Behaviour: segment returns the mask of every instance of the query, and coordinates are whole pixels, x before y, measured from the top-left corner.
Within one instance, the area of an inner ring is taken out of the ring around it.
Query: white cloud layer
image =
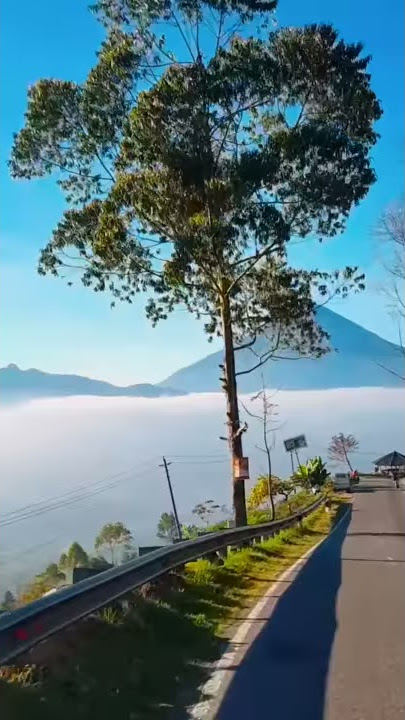
[[[69,542],[76,539],[90,549],[95,535],[102,524],[108,521],[122,520],[132,529],[138,543],[154,543],[156,524],[161,512],[170,509],[170,501],[161,464],[163,454],[172,460],[171,473],[181,519],[192,521],[191,509],[199,501],[210,499],[230,505],[230,477],[227,444],[218,438],[226,433],[223,395],[207,394],[154,400],[133,398],[76,398],[44,400],[2,408],[0,412],[0,509],[0,566],[1,584],[19,583],[55,558]],[[324,458],[331,435],[341,431],[354,434],[361,445],[353,463],[360,469],[371,469],[373,459],[393,449],[404,452],[405,390],[361,387],[357,389],[297,392],[280,392],[273,398],[278,406],[276,445],[274,451],[274,473],[286,476],[290,469],[290,458],[284,451],[282,439],[305,432],[309,448],[302,452],[302,460],[320,453]],[[248,418],[249,428],[245,442],[245,453],[251,457],[251,478],[265,470],[264,457],[254,446],[260,442],[259,427],[256,421]],[[58,508],[42,514],[32,515],[45,500]]]

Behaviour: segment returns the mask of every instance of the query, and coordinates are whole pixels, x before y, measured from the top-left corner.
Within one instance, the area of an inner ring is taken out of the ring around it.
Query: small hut
[[[394,451],[374,461],[375,468],[375,472],[385,474],[395,469],[404,473],[405,469],[405,456],[397,451]]]

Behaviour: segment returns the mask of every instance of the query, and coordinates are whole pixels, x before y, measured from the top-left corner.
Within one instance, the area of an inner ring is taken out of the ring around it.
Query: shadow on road
[[[394,559],[373,558],[353,557],[345,557],[343,562],[352,562],[356,563],[360,562],[375,563],[383,563],[392,564],[401,563],[405,563],[405,560],[392,558]]]
[[[368,532],[353,532],[347,533],[348,537],[357,537],[361,536],[368,537],[368,536],[373,537],[405,537],[405,533],[399,532],[372,532],[366,531]]]
[[[355,493],[371,493],[384,491],[385,492],[397,492],[401,488],[396,488],[394,484],[386,482],[388,483],[375,483],[368,485],[358,485],[354,486],[352,492]]]
[[[351,513],[350,508],[342,521],[333,533],[314,553],[295,580],[278,601],[270,620],[254,642],[243,662],[237,670],[229,687],[217,716],[217,720],[275,720],[322,720],[324,716],[324,701],[329,662],[336,628],[336,599],[341,581],[341,551],[350,521]]]
[[[354,494],[367,493],[372,493],[376,492],[378,488],[369,486],[358,486],[353,488],[353,492]],[[383,488],[386,489],[388,488]]]

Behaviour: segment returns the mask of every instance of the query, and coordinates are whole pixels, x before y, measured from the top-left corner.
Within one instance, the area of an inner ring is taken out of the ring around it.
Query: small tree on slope
[[[268,329],[268,348],[252,363],[253,370],[285,346],[303,355],[319,356],[327,350],[327,334],[315,323],[313,291],[327,297],[330,279],[336,293],[346,294],[350,285],[361,286],[361,278],[349,267],[341,275],[293,269],[287,266],[287,249],[291,236],[331,236],[342,231],[351,208],[365,196],[375,177],[368,157],[377,137],[372,124],[382,115],[367,72],[369,58],[362,55],[362,44],[345,44],[329,24],[263,32],[277,2],[246,0],[171,0],[149,4],[136,0],[99,0],[93,8],[107,31],[95,64],[84,83],[42,79],[29,90],[25,127],[15,137],[11,163],[12,176],[29,179],[55,173],[69,205],[40,257],[40,273],[66,274],[66,267],[77,267],[85,285],[131,303],[136,292],[148,292],[147,313],[154,325],[180,305],[204,320],[208,336],[221,335],[224,345],[223,386],[225,394],[229,445],[233,462],[243,457],[242,431],[239,414],[235,352]],[[233,465],[233,500],[237,525],[246,523],[245,488]]]
[[[256,445],[256,448],[266,455],[267,465],[267,496],[271,512],[271,520],[275,520],[275,502],[274,498],[277,493],[277,489],[273,488],[274,480],[272,472],[272,461],[271,452],[274,447],[274,433],[276,428],[274,426],[274,416],[278,414],[276,404],[272,402],[272,398],[269,394],[265,387],[264,378],[262,374],[262,389],[255,395],[251,397],[251,401],[260,401],[261,409],[258,414],[254,412],[242,403],[244,409],[250,417],[254,418],[260,422],[263,445]],[[252,493],[251,493],[248,500],[248,507],[251,500],[252,502]],[[261,487],[258,482],[253,490],[256,488]],[[258,499],[260,496],[260,489],[257,493]]]
[[[106,523],[101,529],[95,541],[95,551],[106,550],[110,553],[110,560],[113,565],[118,561],[117,552],[121,550],[121,556],[130,551],[132,547],[133,538],[129,529],[125,527],[122,522],[118,522],[114,523]]]
[[[332,437],[331,441],[328,447],[328,455],[330,459],[340,462],[346,462],[351,472],[353,469],[349,458],[349,454],[357,450],[359,445],[357,440],[352,434],[344,435],[342,432]]]
[[[169,540],[173,542],[178,536],[178,534],[175,517],[172,512],[165,512],[161,514],[158,524],[157,531],[157,537]]]
[[[72,569],[79,566],[85,567],[88,563],[88,556],[86,552],[82,546],[76,541],[71,544],[71,545],[66,553],[62,553],[58,565],[60,570],[64,571],[67,569]]]

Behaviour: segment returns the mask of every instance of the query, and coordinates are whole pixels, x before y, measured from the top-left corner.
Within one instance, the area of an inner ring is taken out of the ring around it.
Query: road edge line
[[[227,648],[216,662],[209,678],[200,688],[200,694],[202,698],[209,696],[206,700],[202,699],[187,709],[187,718],[191,720],[214,720],[221,704],[223,699],[223,692],[227,677],[230,672],[227,668],[234,666],[236,658],[240,650],[240,646],[245,642],[254,621],[259,617],[269,598],[279,587],[281,591],[277,599],[276,604],[288,588],[282,585],[288,578],[301,568],[298,567],[307,561],[310,557],[338,528],[346,517],[349,508],[347,508],[340,519],[331,529],[329,533],[310,548],[297,560],[281,574],[277,580],[269,586],[262,598],[256,603],[227,644]],[[353,503],[350,499],[348,506]],[[243,654],[249,650],[248,646]],[[292,577],[291,582],[296,578]]]

